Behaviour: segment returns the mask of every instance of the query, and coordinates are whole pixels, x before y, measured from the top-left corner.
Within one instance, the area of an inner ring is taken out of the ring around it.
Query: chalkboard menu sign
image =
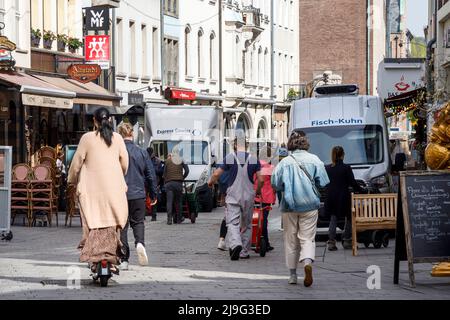
[[[398,284],[399,260],[407,260],[408,262],[411,285],[415,286],[413,263],[429,262],[450,261],[450,171],[430,171],[428,172],[412,172],[402,173],[400,177],[400,184],[398,202],[396,251],[394,283]]]

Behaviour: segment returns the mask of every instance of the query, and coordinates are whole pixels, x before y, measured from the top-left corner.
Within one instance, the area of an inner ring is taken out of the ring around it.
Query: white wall
[[[30,41],[30,1],[0,0],[0,20],[6,24],[2,34],[17,45],[17,49],[13,54],[13,56],[16,61],[16,67],[21,68],[30,68],[31,64]],[[15,7],[17,3],[19,6]]]
[[[380,64],[383,60],[385,55],[386,49],[386,15],[385,0],[373,0],[372,11],[372,20],[373,42],[373,55],[371,59],[372,61],[372,78],[373,82],[371,87],[372,95],[377,95],[378,73],[378,68]]]
[[[138,0],[123,0],[116,12],[116,21],[114,21],[116,30],[115,53],[116,79],[116,90],[118,94],[123,96],[122,105],[128,105],[128,93],[132,91],[144,88],[147,86],[159,88],[160,82],[160,0],[154,0],[146,1]],[[160,99],[160,94],[155,91],[150,92],[148,90],[141,92],[144,96],[144,100],[153,99]],[[130,22],[134,24],[134,38],[132,32],[133,27],[130,28]],[[156,39],[152,38],[156,35]]]

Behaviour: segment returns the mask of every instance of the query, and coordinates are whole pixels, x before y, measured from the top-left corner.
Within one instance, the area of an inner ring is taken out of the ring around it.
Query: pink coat
[[[264,179],[264,184],[262,189],[262,203],[271,204],[275,204],[276,202],[276,194],[271,185],[271,178],[274,168],[274,166],[263,160],[260,160],[261,166],[261,175],[263,175]],[[254,181],[255,179],[254,187],[255,191],[257,188],[258,182],[255,174]],[[261,200],[259,197],[255,197],[255,201],[260,202]]]

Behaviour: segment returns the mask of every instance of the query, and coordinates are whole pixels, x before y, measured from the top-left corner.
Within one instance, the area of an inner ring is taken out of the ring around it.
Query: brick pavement
[[[164,223],[164,214],[160,214],[158,222],[146,221],[146,235],[150,266],[138,267],[136,253],[132,248],[130,271],[126,271],[113,278],[108,288],[101,288],[91,282],[86,265],[78,263],[78,252],[76,248],[82,231],[78,224],[71,228],[26,228],[19,226],[13,226],[14,239],[11,243],[0,242],[0,299],[111,299],[180,299],[185,300],[200,299],[248,300],[295,299],[446,299],[450,299],[450,278],[437,279],[429,276],[431,264],[415,265],[417,288],[409,288],[406,262],[401,263],[400,286],[392,285],[394,248],[393,240],[387,249],[361,248],[358,257],[352,257],[350,251],[325,252],[325,242],[318,243],[317,260],[314,266],[314,284],[312,288],[305,288],[301,285],[291,286],[287,284],[288,273],[284,261],[280,213],[276,210],[271,214],[270,237],[275,250],[262,259],[254,252],[249,260],[231,262],[227,253],[216,249],[220,224],[223,214],[223,208],[211,213],[201,213],[196,224],[187,223],[169,226]],[[366,271],[369,265],[378,265],[381,269],[381,290],[368,290],[366,284],[369,276]],[[81,290],[72,290],[66,286],[71,266],[79,267],[81,274]],[[134,239],[130,231],[130,243]]]

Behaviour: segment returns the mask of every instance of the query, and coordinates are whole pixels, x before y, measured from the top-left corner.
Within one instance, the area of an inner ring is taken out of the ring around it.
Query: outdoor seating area
[[[61,183],[61,173],[57,167],[56,163],[57,159],[57,153],[55,149],[46,146],[41,148],[38,153],[38,163],[32,167],[23,163],[15,165],[12,172],[11,201],[11,207],[12,223],[14,225],[17,215],[21,214],[25,216],[23,222],[29,227],[35,226],[39,220],[44,225],[52,226],[53,216],[56,216],[56,226],[59,226],[58,215],[58,207],[59,191]]]

